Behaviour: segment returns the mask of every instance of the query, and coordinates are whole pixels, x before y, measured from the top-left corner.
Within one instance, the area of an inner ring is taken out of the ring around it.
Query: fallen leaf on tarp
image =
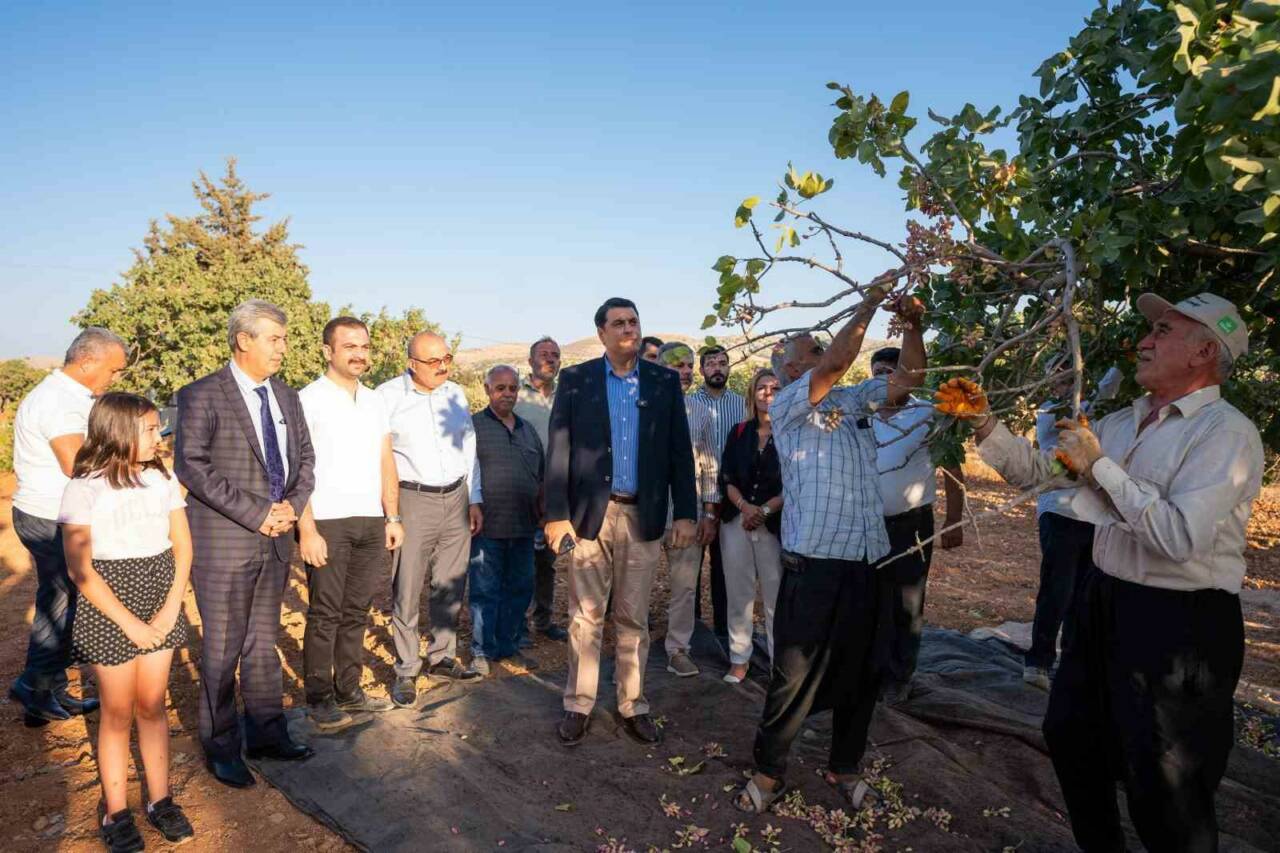
[[[568,803],[564,803],[558,804],[554,807],[556,811],[563,812],[568,812],[572,811],[574,807],[572,803]]]

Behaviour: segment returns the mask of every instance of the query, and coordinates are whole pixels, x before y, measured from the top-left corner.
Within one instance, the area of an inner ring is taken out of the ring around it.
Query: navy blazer
[[[195,563],[202,566],[247,564],[261,558],[265,545],[271,545],[278,560],[289,561],[294,536],[265,537],[258,529],[271,508],[269,481],[265,461],[252,420],[229,365],[182,388],[177,395],[178,418],[173,467],[180,482],[188,489],[188,516],[192,534]],[[314,454],[297,392],[277,377],[268,380],[286,421],[288,472],[284,497],[301,517],[314,486]]]
[[[593,540],[599,537],[611,494],[612,452],[604,358],[597,358],[562,370],[549,422],[545,490],[546,521],[570,520],[578,537]],[[639,359],[637,504],[642,540],[650,541],[661,538],[667,525],[668,494],[674,507],[674,519],[696,520],[698,513],[693,454],[683,394],[676,371]],[[555,549],[560,543],[548,543]]]

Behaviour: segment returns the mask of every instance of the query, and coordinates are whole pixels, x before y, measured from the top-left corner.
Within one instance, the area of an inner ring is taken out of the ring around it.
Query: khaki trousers
[[[688,653],[694,629],[695,609],[703,550],[703,546],[696,543],[684,548],[674,548],[670,547],[671,528],[668,528],[663,546],[667,557],[670,591],[667,631],[664,646],[668,657],[680,652]]]
[[[643,690],[645,666],[649,648],[648,613],[651,588],[662,540],[642,541],[639,532],[637,507],[610,502],[597,540],[579,539],[572,552],[568,579],[569,603],[569,664],[563,704],[566,711],[590,714],[596,701],[605,609],[613,591],[613,619],[616,631],[615,674],[618,712],[625,718],[650,712]]]

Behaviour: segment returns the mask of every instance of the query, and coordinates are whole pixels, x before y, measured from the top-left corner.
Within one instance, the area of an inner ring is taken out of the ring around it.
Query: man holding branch
[[[1067,643],[1051,691],[1044,731],[1079,846],[1088,851],[1125,850],[1114,787],[1117,775],[1125,786],[1130,816],[1143,844],[1150,850],[1205,851],[1218,849],[1214,799],[1233,741],[1233,693],[1241,672],[1244,644],[1239,594],[1245,571],[1245,530],[1263,473],[1263,449],[1255,425],[1221,397],[1220,386],[1248,345],[1247,330],[1234,304],[1209,292],[1172,304],[1150,292],[1137,299],[1136,308],[1152,323],[1152,331],[1139,343],[1136,380],[1149,393],[1090,427],[1082,421],[1062,420],[1057,454],[1039,454],[990,415],[984,393],[968,380],[952,380],[940,391],[960,416],[974,419],[982,457],[1012,484],[1025,489],[1053,480],[1064,465],[1083,482],[1071,505],[1096,527],[1091,566],[1076,592],[1070,616],[1076,629]]]

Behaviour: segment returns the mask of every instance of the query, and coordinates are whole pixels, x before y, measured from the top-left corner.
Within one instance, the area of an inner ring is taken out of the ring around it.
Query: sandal
[[[866,782],[860,775],[852,779],[842,780],[829,770],[818,768],[817,775],[834,788],[845,802],[854,810],[860,810],[864,804],[872,805],[880,801],[880,794]]]
[[[785,783],[780,783],[778,788],[771,791],[764,791],[756,783],[754,777],[736,792],[733,801],[735,808],[745,813],[762,814],[768,810],[774,802],[781,798],[788,790]]]

